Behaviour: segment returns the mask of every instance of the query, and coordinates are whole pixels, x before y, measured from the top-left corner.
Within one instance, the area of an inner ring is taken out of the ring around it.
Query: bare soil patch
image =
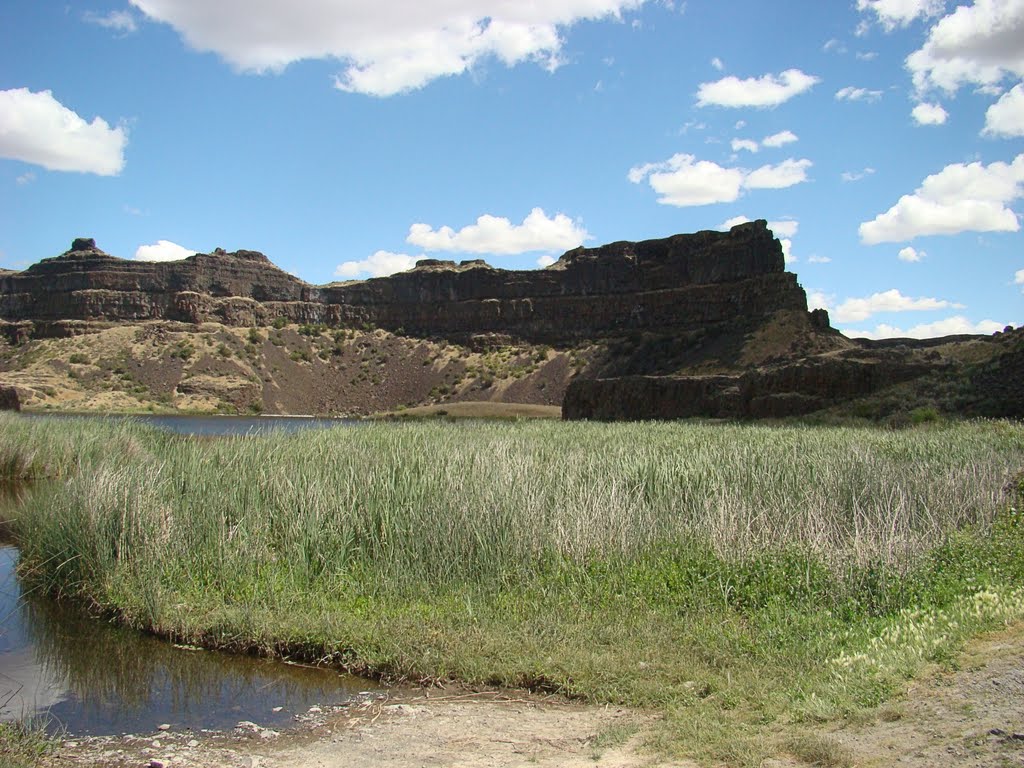
[[[230,734],[156,733],[137,736],[66,740],[47,766],[93,765],[113,767],[159,765],[174,768],[334,768],[356,765],[366,768],[411,768],[415,766],[454,766],[510,768],[514,766],[669,766],[692,767],[697,763],[657,757],[644,749],[645,737],[660,725],[657,715],[613,707],[585,706],[518,693],[435,694],[393,699],[368,699],[330,713],[311,712],[296,730],[280,734],[246,725]],[[960,765],[984,768],[1005,768],[1024,765],[1024,623],[972,643],[960,658],[957,671],[938,670],[910,684],[905,695],[857,722],[779,734],[780,754],[763,765],[781,768],[815,765],[880,767],[896,765],[917,768]]]

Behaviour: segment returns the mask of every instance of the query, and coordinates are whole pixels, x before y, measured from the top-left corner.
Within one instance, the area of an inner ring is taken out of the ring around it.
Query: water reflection
[[[39,714],[50,716],[53,725],[80,734],[104,734],[152,731],[165,722],[176,729],[229,728],[244,719],[269,727],[282,727],[311,706],[343,703],[368,685],[366,681],[330,671],[205,651],[183,649],[154,638],[86,617],[74,608],[40,596],[23,593],[15,571],[18,554],[14,545],[0,545],[0,718],[9,719]],[[0,501],[0,519],[5,515]]]

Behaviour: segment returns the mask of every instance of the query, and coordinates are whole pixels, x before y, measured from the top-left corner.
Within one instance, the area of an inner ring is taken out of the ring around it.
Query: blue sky
[[[75,236],[93,236],[105,251],[127,258],[167,258],[218,247],[260,249],[283,268],[314,284],[408,268],[417,258],[482,259],[506,269],[538,268],[572,247],[724,227],[748,217],[769,219],[813,305],[829,308],[834,325],[851,334],[880,336],[986,332],[1024,323],[1024,239],[1020,231],[1024,176],[1024,0],[793,0],[789,1],[527,0],[200,0],[5,0],[0,12],[0,265],[15,269],[64,251]]]

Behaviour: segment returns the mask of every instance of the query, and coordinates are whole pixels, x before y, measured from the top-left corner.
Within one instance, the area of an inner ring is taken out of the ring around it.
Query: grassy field
[[[1020,520],[1020,471],[1024,464],[1024,426],[1001,422],[962,423],[901,430],[740,425],[435,422],[383,423],[263,438],[200,440],[173,436],[132,424],[31,419],[0,417],[0,471],[13,476],[62,478],[41,488],[16,524],[27,575],[45,588],[179,641],[329,662],[388,679],[437,680],[516,686],[663,711],[663,724],[648,737],[656,751],[750,765],[779,750],[823,749],[820,740],[793,738],[802,728],[877,706],[928,663],[948,661],[968,637],[1024,615],[1024,524]]]

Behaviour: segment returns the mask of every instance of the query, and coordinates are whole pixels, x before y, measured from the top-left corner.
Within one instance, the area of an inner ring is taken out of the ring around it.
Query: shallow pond
[[[123,415],[61,414],[24,414],[29,418],[63,419],[68,418],[111,419],[129,419],[161,428],[176,433],[208,437],[227,436],[261,435],[273,432],[295,432],[310,429],[319,429],[360,424],[358,420],[338,418],[303,416],[233,416],[158,414]]]
[[[6,526],[0,523],[0,721],[41,715],[53,729],[62,728],[73,734],[99,735],[153,731],[163,723],[177,730],[228,729],[245,720],[270,728],[283,728],[311,707],[344,704],[374,684],[330,670],[181,647],[86,616],[74,607],[24,592],[16,571],[18,549],[4,537]],[[257,434],[280,428],[291,430],[344,424],[340,419],[266,419],[219,417],[140,417],[144,421],[178,432],[211,436]],[[23,490],[0,484],[0,522],[16,518],[18,505],[32,500]]]

